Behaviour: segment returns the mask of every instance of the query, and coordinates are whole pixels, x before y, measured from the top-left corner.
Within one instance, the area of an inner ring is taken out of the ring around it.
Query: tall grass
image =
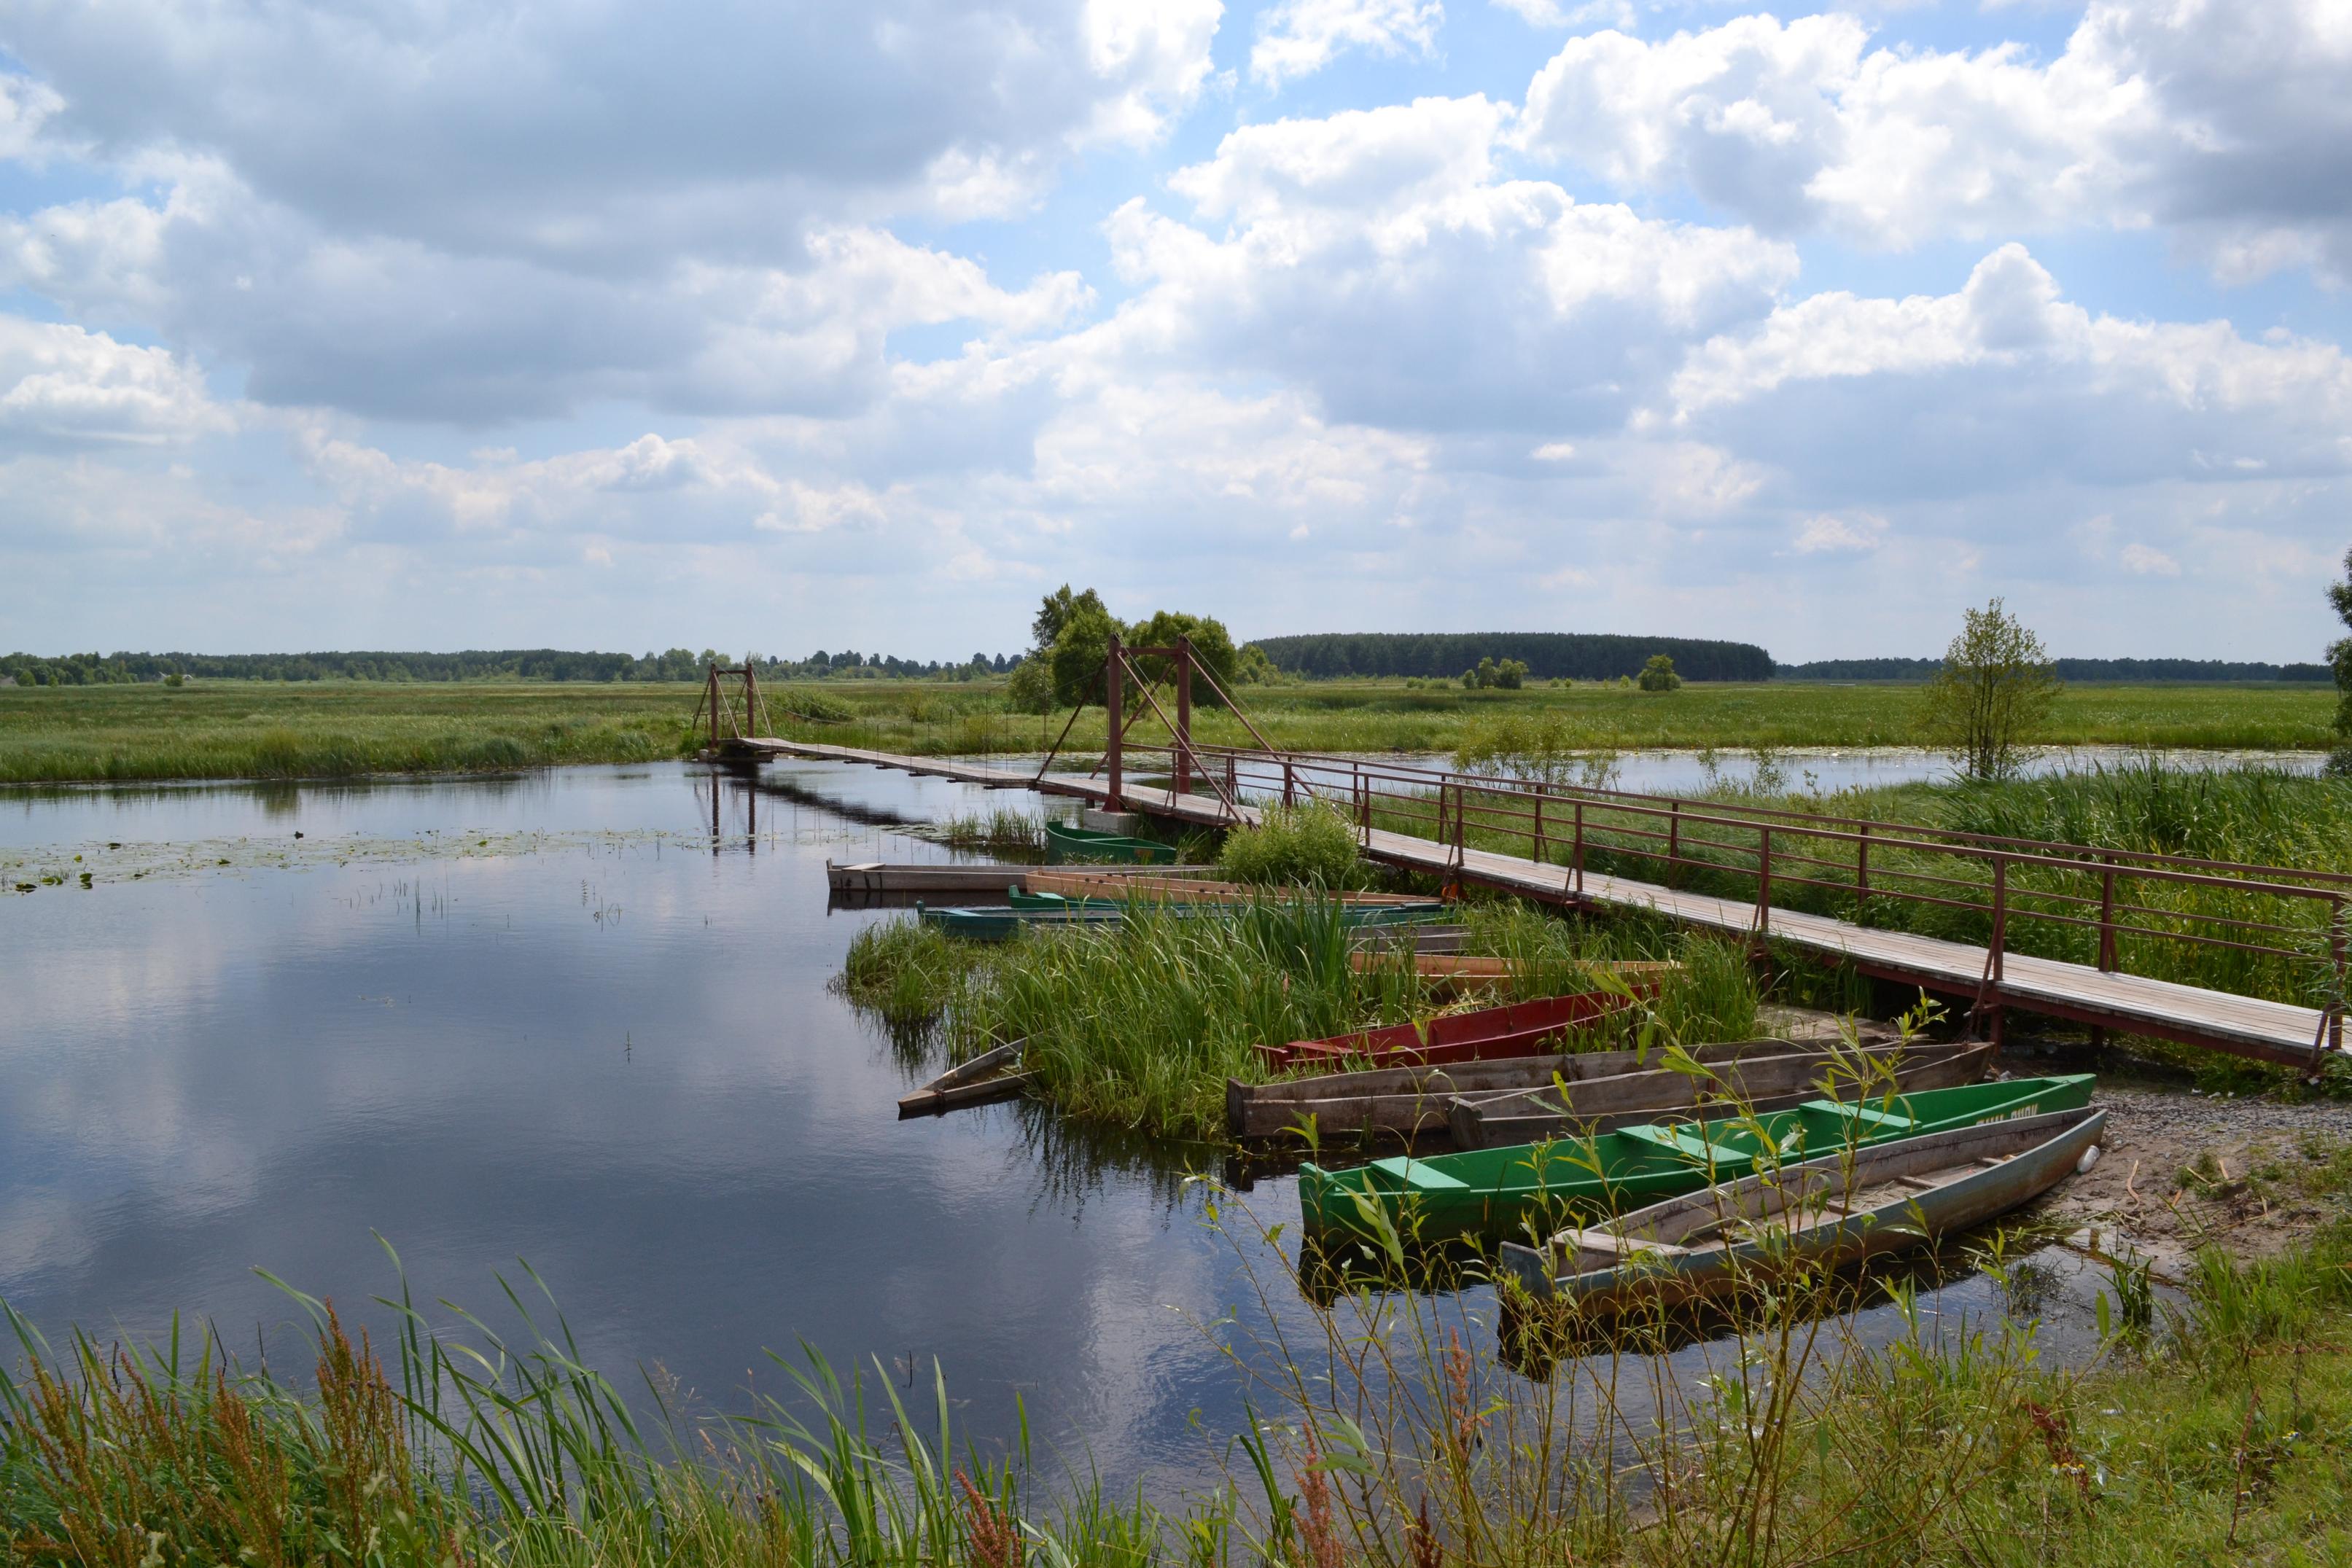
[[[855,937],[838,985],[845,995],[901,1030],[943,1019],[953,1054],[965,1057],[999,1041],[1023,1040],[1036,1093],[1069,1117],[1176,1138],[1210,1139],[1222,1135],[1225,1081],[1264,1082],[1269,1071],[1254,1047],[1335,1035],[1496,1000],[1442,997],[1403,963],[1354,967],[1352,935],[1337,903],[1307,892],[1272,895],[1229,916],[1198,917],[1141,903],[1115,926],[1040,934],[992,948],[970,948],[906,919],[871,926]],[[1755,1034],[1761,981],[1735,944],[1691,935],[1567,923],[1530,911],[1475,914],[1470,946],[1515,959],[1505,998],[1529,999],[1606,986],[1592,966],[1607,959],[1670,956],[1684,965],[1640,1010],[1661,1038],[1694,1042]],[[1570,1049],[1611,1043],[1623,1029],[1612,1025],[1567,1041]]]
[[[1294,804],[1272,803],[1261,808],[1258,822],[1238,826],[1227,831],[1215,860],[1221,874],[1229,880],[1262,886],[1312,885],[1332,890],[1363,886],[1370,870],[1360,858],[1355,827],[1343,811],[1328,802],[1309,800]]]
[[[457,1341],[430,1332],[403,1294],[390,1369],[364,1334],[355,1346],[331,1306],[301,1297],[315,1319],[316,1382],[310,1395],[232,1364],[212,1335],[136,1349],[105,1349],[77,1333],[60,1354],[11,1312],[23,1372],[0,1378],[0,1529],[16,1563],[49,1564],[446,1564],[583,1565],[978,1565],[1139,1563],[1181,1530],[1154,1507],[1076,1482],[1049,1504],[1034,1500],[1025,1424],[1015,1453],[994,1460],[957,1441],[943,1374],[911,1405],[887,1377],[843,1379],[813,1350],[797,1361],[772,1356],[793,1392],[734,1416],[693,1418],[661,1406],[643,1414],[582,1358],[559,1314],[544,1333],[511,1289],[526,1333],[512,1342],[467,1315]],[[1235,1503],[1219,1495],[1183,1526],[1213,1526]]]
[[[1913,784],[1818,795],[1767,794],[1735,786],[1701,798],[1816,816],[1889,820],[1950,831],[2058,839],[2117,849],[2352,872],[2352,783],[2260,768],[2223,771],[2173,768],[2151,760],[2000,784]],[[2203,885],[2136,879],[2117,875],[2118,925],[2137,925],[2151,935],[2119,934],[2116,964],[2132,974],[2312,1006],[2330,982],[2327,905],[2316,901]],[[1775,834],[1773,905],[1972,944],[1989,943],[1993,923],[1990,864],[1874,843],[1867,898],[1859,890],[1853,844],[1783,831]],[[1685,821],[1675,867],[1665,864],[1658,819],[1591,800],[1582,807],[1586,868],[1747,901],[1755,898],[1758,831],[1741,826]],[[2018,866],[2009,873],[2005,945],[2009,951],[2094,965],[2100,957],[2097,929],[2039,915],[2095,920],[2103,890],[2098,873]],[[1481,825],[1475,802],[1467,841],[1475,847],[1567,863],[1575,852],[1556,827],[1540,847],[1529,832]],[[1398,806],[1378,812],[1375,826],[1429,837],[1435,832],[1433,806],[1416,812]],[[2241,951],[2211,938],[2286,947],[2290,957]],[[2227,925],[2228,919],[2281,927],[2277,932]]]

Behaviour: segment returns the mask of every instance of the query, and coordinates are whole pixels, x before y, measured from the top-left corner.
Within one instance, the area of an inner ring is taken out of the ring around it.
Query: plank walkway
[[[1855,924],[1828,916],[1773,907],[1759,932],[1756,904],[1591,872],[1580,878],[1570,867],[1474,848],[1464,852],[1458,873],[1470,880],[1553,902],[1643,909],[1697,927],[1759,936],[1844,961],[1871,976],[1944,994],[2131,1033],[2162,1038],[2293,1065],[2312,1065],[2324,1024],[2321,1010],[2113,972],[2077,964],[2007,953],[1999,977],[1987,976],[1987,948]],[[1018,788],[1100,803],[1108,792],[1102,779],[1072,773],[1037,775],[1027,769],[946,758],[919,758],[863,749],[759,737],[730,743],[734,756],[781,756],[870,765],[997,789]],[[1429,839],[1374,829],[1366,852],[1384,862],[1443,876],[1456,874],[1454,850]],[[1122,790],[1129,809],[1204,825],[1222,825],[1226,818],[1217,798],[1129,785]],[[1244,819],[1255,820],[1255,808],[1242,807]]]

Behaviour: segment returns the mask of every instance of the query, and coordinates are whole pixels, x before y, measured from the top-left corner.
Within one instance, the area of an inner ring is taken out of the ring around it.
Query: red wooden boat
[[[1563,1032],[1604,1022],[1632,1008],[1634,998],[1610,992],[1592,991],[1440,1016],[1421,1024],[1408,1023],[1381,1027],[1336,1037],[1255,1047],[1272,1071],[1308,1065],[1325,1068],[1342,1060],[1360,1060],[1384,1066],[1456,1063],[1541,1054]],[[1636,996],[1654,994],[1656,981],[1631,985]]]

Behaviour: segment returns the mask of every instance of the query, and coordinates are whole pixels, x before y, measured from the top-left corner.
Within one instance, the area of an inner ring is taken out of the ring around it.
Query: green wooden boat
[[[2095,1076],[2078,1074],[1968,1084],[1848,1103],[1813,1099],[1791,1110],[1702,1122],[1658,1122],[1555,1141],[1415,1158],[1401,1155],[1336,1172],[1307,1163],[1299,1173],[1303,1216],[1310,1230],[1375,1231],[1374,1213],[1384,1212],[1401,1234],[1427,1241],[1473,1236],[1517,1239],[1546,1236],[1570,1218],[1612,1215],[1754,1173],[1765,1136],[1787,1164],[1854,1147],[2022,1116],[2087,1106]]]
[[[1016,910],[1006,906],[931,906],[918,903],[917,918],[948,935],[972,940],[1003,941],[1026,929],[1099,928],[1116,925],[1123,917],[1123,912],[1116,909]]]
[[[1447,909],[1441,901],[1433,900],[1407,904],[1341,905],[1339,913],[1342,923],[1349,927],[1382,927],[1422,924],[1444,918]],[[1044,914],[1077,911],[1124,914],[1129,900],[1106,897],[1072,898],[1051,893],[1035,894],[1018,888],[1007,888],[1008,907],[1018,912]],[[1150,902],[1152,908],[1176,914],[1207,915],[1237,915],[1251,906],[1225,901],[1190,902],[1178,897],[1154,896]]]
[[[1176,847],[1145,839],[1097,831],[1050,821],[1044,825],[1048,863],[1091,862],[1145,864],[1175,864],[1178,859]]]

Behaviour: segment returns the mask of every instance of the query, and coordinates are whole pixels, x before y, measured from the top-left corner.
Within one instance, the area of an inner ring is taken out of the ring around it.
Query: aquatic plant
[[[1236,827],[1227,832],[1215,860],[1221,874],[1228,880],[1264,886],[1308,885],[1330,889],[1361,888],[1369,879],[1369,871],[1360,857],[1356,827],[1339,808],[1328,802],[1310,799],[1295,804],[1271,803],[1261,809],[1258,823]]]

